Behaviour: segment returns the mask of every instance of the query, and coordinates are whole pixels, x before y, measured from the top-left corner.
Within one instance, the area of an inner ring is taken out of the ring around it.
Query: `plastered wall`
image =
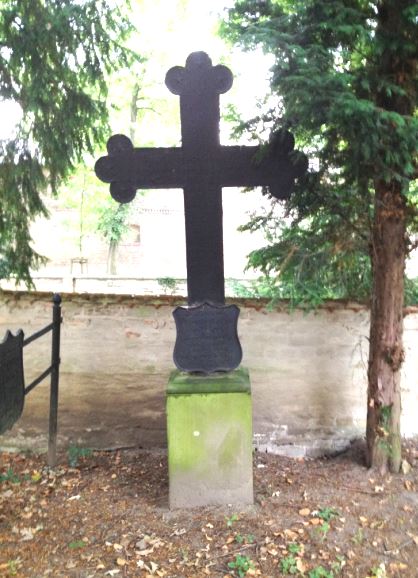
[[[364,435],[366,410],[366,386],[368,309],[356,304],[331,304],[314,313],[288,312],[286,306],[268,310],[265,303],[235,300],[241,308],[239,333],[244,353],[243,364],[249,368],[252,383],[253,403],[254,442],[260,449],[297,456],[342,450],[353,438]],[[175,329],[171,313],[174,306],[182,303],[170,297],[158,298],[63,294],[63,313],[60,390],[59,438],[62,446],[75,443],[92,447],[165,446],[165,387],[170,373],[174,368],[172,357]],[[6,330],[22,328],[27,336],[51,321],[51,294],[1,292],[0,297],[0,339]],[[405,314],[405,341],[406,359],[402,373],[403,403],[402,430],[407,437],[418,433],[418,310],[412,309]],[[12,431],[0,438],[0,446],[45,446],[48,409],[48,381],[27,396],[24,415]],[[50,336],[46,336],[24,349],[25,374],[27,383],[50,364]]]

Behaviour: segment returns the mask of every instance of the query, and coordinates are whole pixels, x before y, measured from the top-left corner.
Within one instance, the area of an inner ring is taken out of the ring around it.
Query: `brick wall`
[[[288,312],[285,306],[269,311],[265,303],[235,300],[241,308],[239,331],[244,353],[243,364],[249,368],[252,384],[254,412],[254,442],[260,449],[295,455],[314,454],[342,449],[353,437],[365,435],[368,310],[359,304],[331,304],[314,313]],[[97,447],[165,445],[165,385],[173,368],[172,353],[175,337],[175,328],[171,313],[174,305],[182,302],[170,297],[143,297],[67,294],[63,296],[62,353],[59,426],[61,444],[76,443]],[[27,336],[50,322],[51,306],[49,294],[15,292],[0,292],[0,339],[6,330],[22,328]],[[415,418],[418,410],[418,309],[410,309],[405,315],[405,339],[406,359],[402,374],[403,397],[402,429],[405,435],[418,435],[418,422]],[[28,396],[23,417],[9,434],[0,439],[0,445],[44,445],[47,426],[48,382]],[[50,339],[48,335],[24,349],[25,372],[27,383],[49,365]]]

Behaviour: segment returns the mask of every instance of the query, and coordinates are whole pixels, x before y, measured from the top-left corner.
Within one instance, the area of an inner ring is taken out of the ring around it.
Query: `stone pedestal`
[[[167,390],[167,421],[169,476],[169,498],[170,508],[190,507],[227,504],[253,504],[252,445],[252,406],[249,376],[246,369],[240,368],[230,373],[200,376],[174,371],[170,377]]]

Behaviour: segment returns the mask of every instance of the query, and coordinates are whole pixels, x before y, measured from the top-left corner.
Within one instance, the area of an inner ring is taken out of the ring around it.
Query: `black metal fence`
[[[47,459],[49,467],[54,467],[56,463],[58,402],[60,353],[60,332],[62,320],[61,311],[61,298],[60,294],[54,294],[53,302],[52,322],[40,330],[25,339],[22,331],[19,331],[15,337],[8,331],[3,341],[0,345],[0,434],[9,429],[19,418],[23,410],[25,396],[47,377],[50,375],[50,397],[49,420],[48,455]],[[23,348],[50,332],[52,333],[51,365],[28,385],[25,388],[23,366]]]

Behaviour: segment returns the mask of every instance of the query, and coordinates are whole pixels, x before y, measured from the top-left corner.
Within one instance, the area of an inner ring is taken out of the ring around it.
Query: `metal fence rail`
[[[53,307],[52,322],[37,332],[28,337],[21,342],[20,357],[22,360],[22,347],[25,347],[34,341],[50,332],[52,333],[51,356],[51,365],[46,369],[26,387],[24,387],[23,370],[21,372],[23,392],[22,401],[17,395],[10,403],[17,407],[21,400],[21,407],[14,413],[13,406],[5,409],[14,414],[12,422],[17,420],[23,408],[23,398],[27,395],[41,382],[50,375],[50,397],[49,420],[48,453],[47,462],[50,467],[54,467],[56,463],[57,433],[58,403],[59,376],[60,356],[60,332],[62,320],[61,311],[61,297],[58,293],[53,295]],[[6,334],[6,340],[12,337],[9,331]],[[22,338],[22,331],[18,332]],[[13,371],[14,366],[11,366]]]

